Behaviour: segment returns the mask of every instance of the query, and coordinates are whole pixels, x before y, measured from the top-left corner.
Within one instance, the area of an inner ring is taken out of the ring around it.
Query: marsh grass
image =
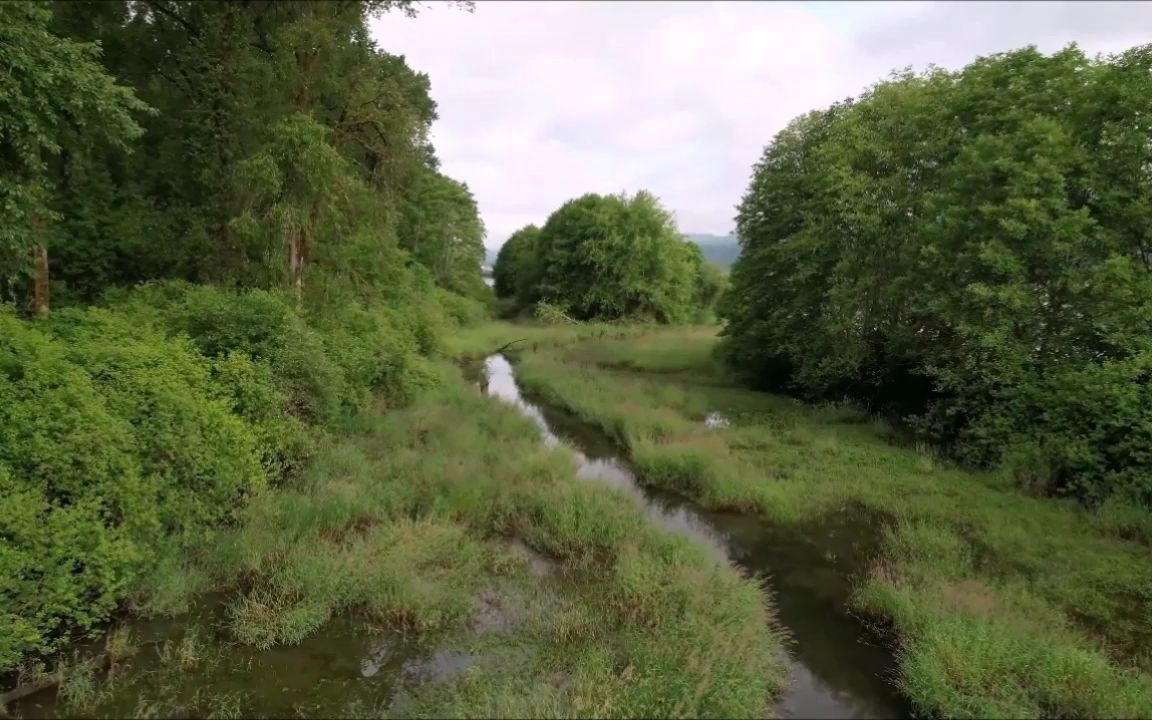
[[[206,656],[210,651],[206,646],[197,629],[193,625],[178,642],[167,640],[162,643],[157,651],[161,663],[183,671],[191,670],[205,662]]]
[[[358,708],[357,713],[423,716],[762,716],[786,683],[780,637],[759,584],[690,542],[652,525],[637,502],[622,491],[578,480],[568,451],[543,447],[536,427],[513,408],[470,391],[453,366],[436,369],[437,383],[405,409],[361,414],[327,439],[293,486],[267,489],[251,498],[234,529],[219,533],[202,552],[172,556],[136,592],[135,604],[158,615],[181,612],[206,586],[218,589],[227,609],[219,616],[225,639],[257,650],[303,643],[338,617],[482,659],[451,678],[405,680],[400,695]],[[165,676],[131,700],[142,716],[188,713],[224,716],[261,712],[249,701],[208,685],[194,690],[176,674],[213,673],[212,638],[192,632],[157,646]],[[568,342],[581,328],[547,331],[556,342]],[[494,334],[471,342],[483,347]]]
[[[110,664],[114,666],[134,656],[139,649],[135,636],[131,628],[126,626],[120,626],[112,629],[105,638],[105,650]]]
[[[713,337],[697,329],[583,343],[520,354],[517,373],[526,390],[602,429],[630,454],[641,480],[689,495],[711,509],[755,511],[775,522],[795,526],[851,503],[891,516],[876,565],[860,580],[852,601],[855,609],[890,629],[900,657],[900,685],[922,714],[950,716],[1135,717],[1152,715],[1152,561],[1147,544],[1150,525],[1147,513],[1117,502],[1092,512],[1069,502],[1027,496],[1001,474],[964,472],[942,461],[930,447],[894,446],[889,429],[850,406],[805,407],[793,400],[745,391],[727,384],[712,358]],[[721,411],[733,421],[727,428],[706,428],[700,420],[710,411]]]
[[[509,323],[505,322],[492,322],[459,329],[444,341],[444,351],[449,357],[459,360],[479,359],[514,341],[523,340],[507,347],[505,352],[511,356],[526,352],[583,344],[588,341],[598,341],[667,335],[670,331],[656,326],[600,323],[587,323],[556,325],[528,322]],[[716,327],[707,326],[692,329],[704,336],[715,337]]]
[[[101,669],[98,664],[90,659],[83,659],[77,652],[70,662],[64,663],[56,670],[59,680],[57,695],[62,706],[70,713],[77,714],[89,711],[110,695],[109,685],[103,681]]]

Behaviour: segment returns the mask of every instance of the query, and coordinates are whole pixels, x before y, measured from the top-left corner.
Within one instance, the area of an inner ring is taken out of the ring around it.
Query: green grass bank
[[[894,432],[852,407],[810,407],[788,398],[747,391],[730,384],[713,357],[714,328],[659,329],[626,337],[596,337],[567,346],[521,343],[514,347],[519,381],[527,390],[601,428],[628,453],[643,481],[689,495],[708,508],[759,514],[767,522],[799,525],[852,502],[887,516],[880,554],[859,576],[852,609],[889,631],[900,660],[900,687],[923,715],[958,717],[1145,717],[1152,713],[1152,563],[1148,518],[1133,508],[1111,504],[1092,512],[1070,502],[1026,496],[1001,474],[967,472],[946,465],[925,448],[899,447]],[[483,331],[493,337],[532,337],[535,331],[518,326]],[[704,418],[719,411],[730,421],[726,427],[705,427]]]
[[[392,633],[445,650],[485,658],[465,671],[433,682],[413,683],[356,711],[367,716],[468,717],[652,716],[699,717],[764,716],[786,682],[778,637],[761,588],[692,543],[649,525],[636,503],[611,488],[578,480],[567,451],[544,449],[535,426],[511,408],[477,393],[451,364],[430,364],[426,386],[402,409],[382,403],[351,416],[326,436],[295,480],[254,491],[230,527],[215,531],[203,542],[167,554],[132,590],[134,616],[184,618],[207,598],[220,605],[218,637],[166,642],[137,649],[114,673],[96,673],[80,665],[67,669],[61,691],[63,713],[244,716],[262,712],[255,691],[208,679],[221,641],[267,652],[304,643],[350,621],[360,634]],[[113,632],[107,643],[125,645],[123,633]],[[133,662],[156,671],[132,673]],[[178,678],[200,675],[200,686]]]

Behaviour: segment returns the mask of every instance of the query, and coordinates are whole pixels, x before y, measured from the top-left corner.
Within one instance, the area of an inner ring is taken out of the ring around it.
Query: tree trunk
[[[39,317],[47,315],[49,311],[49,271],[47,251],[45,247],[37,244],[34,248],[34,288],[33,311],[34,316]]]

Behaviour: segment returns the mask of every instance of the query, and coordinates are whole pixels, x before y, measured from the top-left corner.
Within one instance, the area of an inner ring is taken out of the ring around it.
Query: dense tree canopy
[[[62,300],[94,298],[109,286],[166,278],[227,283],[243,287],[303,286],[320,257],[352,259],[335,245],[349,243],[370,224],[376,248],[356,247],[378,263],[381,251],[396,259],[401,246],[444,287],[482,296],[479,268],[483,234],[474,199],[464,186],[440,174],[427,132],[436,115],[427,77],[410,69],[403,59],[380,50],[367,33],[368,16],[397,7],[414,14],[411,4],[390,2],[190,2],[186,0],[113,0],[109,2],[3,3],[1,62],[10,69],[0,81],[7,106],[0,139],[14,163],[5,163],[0,189],[13,205],[3,242],[4,272],[22,274],[31,260],[32,235],[50,249],[53,284]],[[30,285],[9,277],[8,297],[23,297]]]
[[[426,77],[372,43],[366,23],[374,12],[414,9],[409,3],[375,0],[277,1],[116,0],[53,2],[0,3],[0,408],[0,672],[52,653],[80,631],[104,620],[169,551],[203,539],[208,528],[230,521],[253,493],[296,477],[325,427],[333,427],[371,401],[399,406],[433,378],[425,362],[445,330],[485,312],[480,263],[484,230],[468,187],[442,174],[428,137],[436,112]]]
[[[121,149],[143,132],[132,115],[144,111],[146,106],[104,70],[99,61],[101,51],[97,45],[58,37],[49,31],[53,12],[45,5],[27,2],[13,2],[0,5],[0,99],[5,111],[0,114],[0,151],[5,159],[0,174],[0,203],[5,218],[0,228],[0,278],[11,294],[21,287],[22,273],[31,267],[32,250],[47,243],[47,234],[59,216],[52,205],[61,184],[68,181],[54,165],[91,142],[102,142]]]
[[[670,213],[649,192],[641,191],[632,196],[588,194],[568,202],[552,213],[540,230],[531,225],[514,233],[498,257],[494,269],[497,295],[514,298],[520,308],[543,300],[557,306],[578,320],[647,320],[665,323],[684,322],[694,318],[704,299],[715,300],[714,290],[704,290],[703,285],[718,282],[713,274],[702,281],[704,261],[699,249],[681,236]]]
[[[500,248],[493,266],[493,287],[497,296],[503,298],[513,298],[523,305],[527,305],[533,302],[532,294],[539,280],[535,276],[535,269],[538,265],[535,255],[539,247],[540,229],[533,223],[518,230],[510,236]]]
[[[1149,252],[1152,223],[1152,45],[1092,60],[1073,46],[1047,57],[1033,48],[982,58],[958,72],[902,73],[850,101],[796,119],[766,148],[739,209],[738,232],[742,247],[726,300],[726,354],[732,366],[763,387],[788,388],[812,397],[856,396],[908,418],[928,437],[948,442],[963,459],[985,464],[1013,458],[1044,487],[1094,500],[1118,488],[1152,497],[1152,389],[1152,266]]]
[[[464,294],[477,295],[485,292],[481,277],[477,270],[482,264],[485,252],[483,243],[485,232],[474,197],[467,186],[432,169],[426,169],[415,176],[412,188],[404,202],[400,232],[400,244],[431,271],[436,279],[445,287]]]

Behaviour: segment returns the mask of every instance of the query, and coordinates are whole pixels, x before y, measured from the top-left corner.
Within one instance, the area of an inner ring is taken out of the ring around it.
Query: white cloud
[[[957,68],[980,54],[1036,44],[1048,52],[1074,40],[1090,52],[1110,52],[1152,40],[1152,2],[891,2],[584,2],[480,0],[473,14],[435,4],[413,20],[394,13],[374,22],[373,33],[384,50],[406,56],[411,67],[429,74],[440,117],[432,135],[445,171],[473,188],[489,231],[488,245],[497,247],[513,230],[529,222],[541,223],[561,202],[584,193],[650,189],[675,211],[684,231],[726,233],[754,161],[775,133],[796,115],[854,94],[895,68],[933,64]]]

